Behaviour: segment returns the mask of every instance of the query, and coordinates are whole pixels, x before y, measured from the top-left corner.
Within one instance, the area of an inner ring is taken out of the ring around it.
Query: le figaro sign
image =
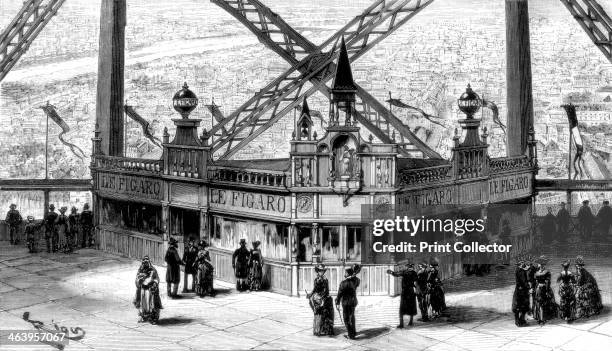
[[[163,200],[162,181],[160,180],[143,177],[137,177],[125,175],[109,173],[99,173],[98,184],[100,191],[116,194],[133,196],[143,198],[157,200]]]
[[[290,200],[286,196],[271,194],[265,194],[235,190],[210,188],[210,206],[213,207],[240,210],[242,211],[264,213],[274,215],[286,215],[290,213]]]

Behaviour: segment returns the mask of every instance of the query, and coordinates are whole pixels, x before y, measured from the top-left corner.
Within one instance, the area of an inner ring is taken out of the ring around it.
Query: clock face
[[[302,195],[304,196],[300,196],[297,200],[297,207],[298,211],[304,213],[304,212],[308,212],[311,210],[312,206],[312,199],[311,197],[307,195]]]

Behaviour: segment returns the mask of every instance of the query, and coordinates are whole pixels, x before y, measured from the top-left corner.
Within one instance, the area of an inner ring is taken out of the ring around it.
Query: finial
[[[315,130],[313,133],[313,139],[315,139],[316,141],[317,137],[317,133]]]
[[[397,142],[396,141],[396,135],[394,130],[391,137],[393,143]]]
[[[371,135],[370,133],[368,139],[371,144],[373,140],[373,138],[372,133]]]

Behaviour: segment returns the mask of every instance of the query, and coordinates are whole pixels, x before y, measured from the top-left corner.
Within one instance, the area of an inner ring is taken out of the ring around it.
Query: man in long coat
[[[399,324],[396,328],[404,328],[404,322],[403,318],[405,314],[410,316],[409,326],[413,326],[413,318],[417,313],[417,303],[416,299],[415,286],[417,278],[417,274],[414,269],[414,265],[410,263],[404,269],[397,271],[387,270],[387,273],[395,277],[401,277],[401,288],[402,286],[399,313]]]
[[[589,240],[591,236],[593,227],[594,217],[591,209],[589,205],[589,201],[584,199],[583,205],[579,210],[577,217],[579,222],[581,234],[581,239],[585,240]]]
[[[165,258],[165,262],[167,263],[166,276],[167,289],[167,293],[170,298],[174,298],[178,297],[178,286],[180,282],[180,266],[182,262],[177,249],[178,243],[176,239],[170,237],[169,243],[169,247],[166,253]]]
[[[360,279],[356,276],[359,272],[361,267],[358,265],[354,265],[351,267],[345,269],[345,278],[339,286],[335,304],[337,307],[341,304],[342,308],[343,320],[347,330],[347,338],[351,339],[355,339],[356,335],[355,314],[355,309],[358,303],[356,290],[360,283]]]
[[[428,302],[428,280],[429,274],[428,267],[428,263],[424,262],[419,264],[419,270],[417,271],[416,290],[418,303],[422,318],[420,319],[425,322],[429,321],[428,312],[429,303]]]
[[[85,203],[82,211],[79,217],[79,221],[81,226],[82,234],[82,248],[91,247],[93,243],[93,239],[91,235],[92,230],[93,226],[93,213],[89,208],[89,204]]]
[[[57,251],[58,241],[59,239],[56,225],[55,224],[59,216],[55,211],[54,212],[55,208],[54,204],[49,204],[49,211],[45,217],[44,221],[45,227],[45,239],[48,253],[52,251],[55,252]]]
[[[598,235],[603,239],[607,239],[610,227],[612,223],[612,209],[609,204],[608,200],[603,201],[603,205],[598,212],[596,216],[597,220],[598,231]]]
[[[232,258],[232,265],[235,273],[236,283],[236,289],[239,291],[244,291],[248,289],[247,279],[248,277],[249,269],[248,265],[250,257],[250,251],[246,247],[246,239],[240,239],[240,247],[234,251]]]
[[[6,216],[5,221],[9,228],[10,240],[10,244],[19,244],[19,227],[23,221],[22,216],[16,208],[18,207],[14,204],[11,204]]]
[[[559,211],[557,213],[556,218],[558,233],[558,242],[565,243],[569,234],[570,219],[570,215],[568,211],[565,206],[566,206],[565,202],[561,202]]]
[[[189,238],[188,246],[185,248],[182,262],[185,266],[184,274],[184,278],[183,293],[186,293],[188,290],[188,276],[191,275],[192,277],[192,289],[190,290],[195,290],[195,283],[197,271],[197,267],[195,263],[198,257],[198,249],[195,245],[194,237]]]

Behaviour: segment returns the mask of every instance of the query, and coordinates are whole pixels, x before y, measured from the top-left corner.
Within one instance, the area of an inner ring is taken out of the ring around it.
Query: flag
[[[568,117],[569,126],[571,135],[578,150],[582,150],[583,146],[582,138],[578,127],[578,123],[575,104],[570,104],[568,105],[561,105],[565,110]]]
[[[438,125],[442,127],[446,127],[446,126],[439,122],[433,120],[433,118],[440,119],[442,118],[434,116],[433,116],[427,113],[423,110],[420,108],[409,105],[403,102],[399,99],[392,98],[391,96],[391,92],[389,92],[389,99],[385,101],[390,104],[392,106],[400,107],[401,108],[410,109],[418,112],[419,113],[426,119],[433,123]]]
[[[57,112],[55,107],[48,102],[47,104],[39,107],[44,111],[48,118],[52,119],[62,130],[58,137],[61,142],[65,145],[69,147],[72,153],[76,156],[82,159],[86,155],[79,147],[72,143],[68,142],[64,140],[63,136],[70,131],[70,129],[66,122],[61,118]],[[75,152],[76,149],[79,153]]]
[[[219,108],[214,102],[214,98],[212,102],[210,105],[205,105],[205,106],[212,115],[214,119],[215,119],[217,123],[220,123],[225,120],[225,118]],[[222,136],[223,136],[227,135],[227,131],[225,127],[222,127],[221,130]]]
[[[128,105],[124,105],[124,110],[127,115],[132,119],[141,125],[143,132],[144,136],[152,142],[155,146],[161,147],[161,140],[152,134],[149,129],[149,122],[147,121],[136,112],[133,107]]]
[[[483,99],[482,98],[483,107],[485,107],[491,110],[493,114],[493,122],[501,128],[504,134],[506,134],[506,128],[499,118],[499,110],[497,106],[494,102]]]

